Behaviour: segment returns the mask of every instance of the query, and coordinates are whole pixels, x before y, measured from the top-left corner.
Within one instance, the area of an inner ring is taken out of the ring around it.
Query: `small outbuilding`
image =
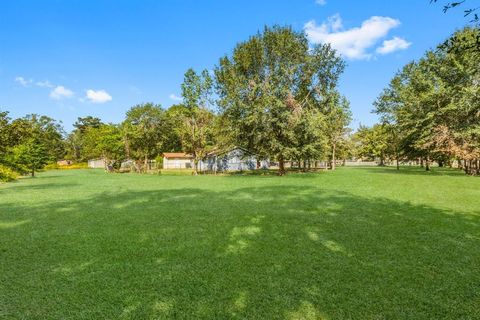
[[[93,169],[99,168],[104,169],[106,168],[106,164],[104,159],[102,158],[100,159],[92,159],[88,160],[88,167],[91,168],[95,168]]]
[[[221,172],[244,171],[262,169],[268,169],[269,164],[268,160],[261,160],[257,155],[242,147],[235,146],[231,148],[223,150],[219,150],[211,152],[199,163],[200,171]]]
[[[194,159],[193,155],[188,154],[184,153],[163,153],[163,169],[192,169],[194,165]]]

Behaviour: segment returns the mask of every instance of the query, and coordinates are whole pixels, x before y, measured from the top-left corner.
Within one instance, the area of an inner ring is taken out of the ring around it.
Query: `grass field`
[[[399,173],[390,168],[342,168],[334,172],[311,174],[293,174],[285,177],[267,176],[153,176],[109,174],[95,170],[50,171],[33,178],[0,186],[0,318],[5,319],[231,319],[480,319],[480,178],[465,177],[461,172],[436,169],[430,174],[414,168],[405,168]]]

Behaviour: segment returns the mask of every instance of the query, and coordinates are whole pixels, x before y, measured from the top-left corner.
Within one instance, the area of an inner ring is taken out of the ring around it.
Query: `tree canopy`
[[[332,105],[339,102],[336,89],[338,80],[345,66],[344,62],[329,45],[318,45],[310,48],[305,33],[295,31],[288,27],[265,27],[262,32],[237,45],[230,56],[222,57],[215,70],[221,115],[225,120],[225,136],[230,137],[232,143],[245,147],[265,157],[273,157],[279,162],[280,174],[285,173],[284,162],[291,157],[300,157],[304,159],[315,158],[324,150],[327,139],[325,133],[328,119],[327,114]]]

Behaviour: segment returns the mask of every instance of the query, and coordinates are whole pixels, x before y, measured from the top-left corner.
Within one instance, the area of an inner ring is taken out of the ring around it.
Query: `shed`
[[[193,155],[188,154],[184,153],[163,153],[163,169],[189,169],[193,168],[194,164],[194,159]]]
[[[92,159],[88,160],[88,167],[91,168],[100,168],[104,169],[106,168],[106,164],[104,159],[102,158],[98,159]]]

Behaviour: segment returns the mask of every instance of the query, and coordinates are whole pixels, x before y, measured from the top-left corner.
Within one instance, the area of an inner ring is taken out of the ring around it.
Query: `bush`
[[[88,168],[88,163],[86,162],[82,162],[80,163],[76,163],[68,165],[61,166],[56,163],[52,163],[47,165],[44,169],[49,170],[60,170],[79,169],[84,169]]]
[[[46,170],[52,170],[59,169],[59,165],[56,163],[51,163],[47,164],[44,168]]]
[[[155,158],[156,164],[157,169],[163,169],[163,157],[164,156],[160,155]]]
[[[60,166],[59,169],[87,169],[88,167],[88,163],[86,162],[80,162],[82,163],[77,163],[65,166]]]
[[[17,179],[18,175],[18,173],[9,168],[2,165],[0,165],[0,181],[3,182],[7,182],[12,181]]]

